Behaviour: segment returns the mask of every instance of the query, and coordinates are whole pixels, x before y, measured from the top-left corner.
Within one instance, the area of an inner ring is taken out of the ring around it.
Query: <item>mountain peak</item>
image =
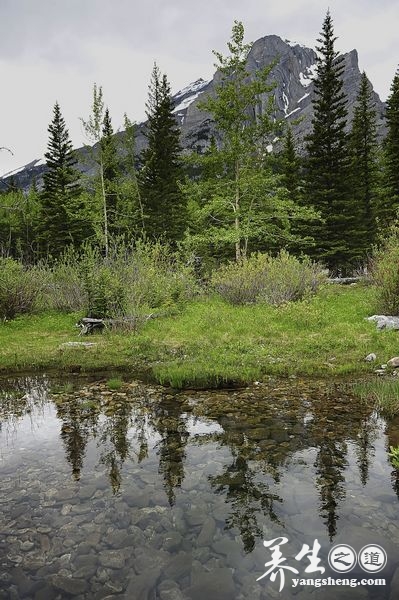
[[[304,139],[310,132],[312,127],[314,87],[313,83],[318,58],[315,50],[297,42],[283,39],[276,35],[267,35],[254,42],[248,55],[247,68],[252,77],[258,70],[273,64],[269,80],[275,82],[275,87],[272,92],[274,108],[273,118],[291,123],[298,152],[304,152]],[[220,81],[220,73],[216,72],[212,80],[197,79],[177,92],[173,97],[176,119],[181,131],[181,145],[185,151],[201,151],[208,147],[211,137],[217,135],[209,114],[198,109],[198,101],[200,96],[211,94]],[[358,65],[358,55],[356,49],[344,55],[345,67],[343,75],[344,90],[348,99],[347,103],[349,124],[352,118],[360,83],[361,75]],[[38,161],[34,161],[14,174],[17,185],[26,190],[30,187],[32,181],[35,177],[39,185],[46,167]],[[375,92],[374,96],[378,119],[378,126],[380,137],[384,132],[384,105]],[[144,134],[145,123],[137,125],[136,149],[138,154],[146,147],[147,141]],[[272,135],[268,148],[271,152],[279,141]],[[267,107],[270,97],[265,94],[261,99],[262,105]],[[87,165],[79,164],[81,171],[91,169]],[[82,149],[77,151],[78,155],[84,154]]]

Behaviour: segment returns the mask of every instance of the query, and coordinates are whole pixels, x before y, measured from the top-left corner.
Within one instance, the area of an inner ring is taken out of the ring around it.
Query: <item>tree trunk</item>
[[[239,215],[240,203],[239,175],[239,162],[237,159],[235,162],[235,203],[234,207],[235,219],[235,224],[236,238],[235,247],[236,261],[239,262],[242,257],[241,247],[240,226],[240,219]]]
[[[103,201],[104,228],[104,244],[105,256],[107,259],[109,252],[109,246],[108,223],[108,217],[107,210],[106,197],[104,179],[103,160],[101,155],[100,162],[100,174],[101,186]]]

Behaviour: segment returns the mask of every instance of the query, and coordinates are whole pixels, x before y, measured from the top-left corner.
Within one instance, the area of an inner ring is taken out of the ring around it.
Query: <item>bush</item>
[[[212,274],[211,287],[231,304],[240,304],[262,302],[274,305],[280,305],[286,302],[299,300],[316,292],[320,284],[324,281],[326,277],[321,266],[307,258],[299,259],[282,250],[275,258],[265,254],[257,254],[239,263],[230,263]]]
[[[129,255],[128,259],[122,269],[124,278],[128,285],[128,303],[132,313],[139,312],[141,307],[150,309],[159,308],[166,308],[178,303],[184,302],[198,293],[192,267],[184,263],[177,253],[172,252],[167,245],[143,243],[138,243]]]
[[[184,264],[174,252],[166,245],[139,242],[132,247],[120,246],[106,260],[95,251],[88,249],[83,257],[81,267],[82,277],[88,300],[88,312],[93,317],[118,317],[139,315],[150,312],[154,309],[166,308],[186,300],[196,294],[196,286],[191,267]]]
[[[60,311],[71,312],[83,310],[88,306],[88,296],[85,288],[81,270],[79,255],[71,249],[66,251],[49,270],[49,281],[47,291],[47,296],[48,306]]]
[[[0,319],[11,319],[18,315],[31,312],[38,307],[44,291],[46,283],[46,275],[44,271],[37,267],[27,269],[20,263],[11,258],[0,258]]]
[[[381,248],[375,251],[371,266],[371,277],[376,290],[377,312],[390,315],[399,315],[399,227],[395,227]]]
[[[140,316],[158,309],[167,308],[185,301],[196,293],[196,284],[192,269],[165,245],[141,242],[129,247],[121,245],[109,257],[104,258],[98,249],[87,246],[80,251],[69,249],[53,265],[43,264],[34,267],[26,268],[20,263],[10,258],[0,260],[0,318],[12,318],[16,315],[43,308],[70,312],[81,311],[94,318],[114,318],[130,316]]]

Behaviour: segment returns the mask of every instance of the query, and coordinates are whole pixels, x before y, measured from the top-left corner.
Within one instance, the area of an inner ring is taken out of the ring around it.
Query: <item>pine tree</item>
[[[364,71],[361,77],[360,86],[355,107],[349,142],[351,165],[351,180],[353,205],[353,212],[357,219],[356,233],[353,238],[354,251],[358,252],[359,261],[363,259],[371,248],[375,239],[376,229],[375,211],[376,197],[377,163],[377,131],[375,103],[372,96],[372,87]]]
[[[288,191],[290,199],[298,204],[301,191],[300,164],[299,157],[297,156],[295,148],[294,139],[291,127],[288,127],[284,139],[284,143],[281,158],[283,178],[283,183]]]
[[[136,126],[128,117],[126,113],[124,115],[124,134],[122,138],[122,153],[121,164],[123,176],[120,183],[118,197],[120,201],[120,206],[118,223],[119,229],[119,234],[131,237],[143,237],[145,229],[144,219],[138,180],[136,162]]]
[[[178,182],[183,179],[182,166],[180,156],[181,149],[179,138],[179,131],[173,111],[173,104],[169,85],[166,75],[162,76],[158,67],[154,64],[149,91],[149,97],[146,112],[148,119],[146,131],[148,146],[141,154],[142,167],[139,178],[140,186],[140,194],[143,212],[146,236],[153,239],[162,238],[173,243],[182,239],[186,227],[187,215],[186,203]]]
[[[55,256],[59,255],[69,243],[78,247],[90,233],[84,219],[84,204],[81,196],[80,175],[75,166],[77,162],[74,156],[72,145],[58,102],[55,102],[53,119],[48,128],[49,135],[48,150],[45,154],[47,170],[43,177],[44,187],[41,196],[41,204],[39,234],[42,252]]]
[[[314,257],[322,260],[334,271],[348,270],[353,259],[350,243],[354,225],[351,209],[348,182],[349,165],[347,135],[345,131],[347,118],[346,99],[343,89],[342,73],[344,69],[343,58],[334,48],[335,40],[332,19],[327,11],[317,49],[320,55],[318,59],[316,77],[314,84],[315,97],[314,106],[313,130],[307,139],[308,162],[307,167],[307,188],[308,200],[322,216],[323,221],[316,225],[311,232],[315,240]]]
[[[100,143],[100,151],[102,155],[103,183],[104,181],[105,203],[107,208],[108,226],[108,230],[111,235],[118,232],[117,224],[118,218],[117,212],[118,208],[118,188],[119,168],[117,156],[117,151],[114,133],[108,107],[105,110],[102,126],[102,135]]]
[[[283,147],[280,157],[279,166],[283,177],[282,182],[287,190],[289,200],[299,207],[303,207],[304,203],[303,190],[303,177],[301,160],[296,152],[293,133],[291,127],[288,127],[283,140]],[[309,219],[306,215],[301,219],[300,217],[292,223],[291,230],[293,239],[286,244],[287,248],[293,253],[297,254],[310,253],[315,240],[310,236],[309,225]]]
[[[386,103],[386,120],[388,129],[384,147],[385,161],[386,188],[384,201],[380,209],[380,215],[381,225],[388,225],[396,215],[397,210],[399,206],[399,69],[395,75],[390,90],[390,94]]]

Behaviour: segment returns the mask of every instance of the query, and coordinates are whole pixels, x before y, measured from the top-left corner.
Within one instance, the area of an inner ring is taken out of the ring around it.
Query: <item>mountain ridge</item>
[[[315,50],[298,43],[283,39],[277,35],[271,34],[258,39],[253,44],[248,55],[247,68],[252,76],[255,71],[277,61],[270,74],[270,80],[275,82],[275,87],[272,93],[274,97],[274,119],[287,121],[292,125],[296,146],[299,153],[304,153],[304,139],[310,133],[313,113],[312,102],[314,95],[314,80],[317,58]],[[180,90],[172,96],[175,105],[174,112],[181,131],[181,142],[183,151],[188,152],[193,150],[202,151],[206,148],[214,132],[211,116],[197,107],[204,94],[213,94],[221,76],[220,72],[216,71],[211,81],[206,81],[200,78]],[[347,97],[348,127],[352,119],[361,77],[356,49],[342,55],[344,59],[343,87]],[[44,158],[34,160],[0,178],[0,186],[6,187],[10,178],[14,178],[15,184],[26,192],[34,180],[40,189],[43,174],[46,169]],[[385,129],[385,122],[384,118],[385,106],[375,91],[373,93],[377,114],[377,125],[379,136],[383,137]],[[87,147],[76,148],[78,160],[77,168],[83,173],[90,173],[94,168],[83,158],[87,153]],[[144,133],[145,121],[136,125],[136,149],[138,156],[147,144]],[[270,152],[278,142],[278,138],[272,136],[268,148]],[[262,107],[270,99],[268,94],[261,97]],[[122,131],[115,135],[123,135]]]

